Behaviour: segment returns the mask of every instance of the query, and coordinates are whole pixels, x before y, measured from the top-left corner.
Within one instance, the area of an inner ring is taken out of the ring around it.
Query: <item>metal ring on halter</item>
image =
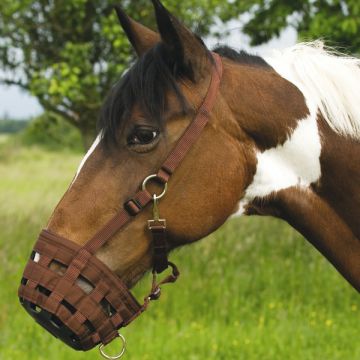
[[[115,360],[119,359],[124,355],[126,348],[126,341],[124,337],[124,336],[119,333],[119,338],[122,342],[123,347],[122,348],[121,352],[118,355],[112,356],[109,355],[104,352],[104,344],[102,344],[99,346],[99,350],[102,356],[107,359],[111,360]]]
[[[153,179],[157,179],[158,177],[158,175],[154,174],[149,176],[143,181],[142,188],[143,191],[147,190],[146,187],[147,183],[151,180]],[[167,183],[164,183],[164,187],[162,193],[158,195],[156,194],[153,195],[155,200],[159,200],[160,199],[165,195],[167,191],[168,185]]]

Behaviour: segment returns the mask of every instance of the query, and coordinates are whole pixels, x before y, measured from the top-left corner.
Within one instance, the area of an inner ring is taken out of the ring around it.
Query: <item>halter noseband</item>
[[[219,88],[223,71],[221,57],[213,53],[214,63],[210,85],[206,96],[194,119],[185,131],[157,173],[146,178],[140,190],[124,204],[123,208],[98,232],[82,247],[47,230],[41,232],[25,269],[18,294],[22,305],[31,316],[48,331],[76,350],[88,350],[99,344],[102,355],[108,358],[119,358],[123,353],[125,348],[125,339],[117,332],[120,328],[129,324],[146,309],[149,301],[158,299],[160,295],[160,285],[176,281],[179,273],[175,265],[169,262],[167,257],[168,249],[166,238],[166,220],[159,217],[157,206],[158,202],[166,193],[169,179],[200,136],[209,119]],[[138,215],[150,202],[153,202],[153,219],[147,223],[153,237],[153,282],[151,292],[145,299],[144,305],[140,305],[120,278],[95,256],[96,252],[114,235]],[[117,357],[108,357],[103,351],[103,347],[117,337],[121,338],[124,348]],[[149,193],[147,186],[150,181],[155,181],[164,187],[160,195]],[[172,269],[172,274],[159,283],[156,282],[156,274],[164,271],[169,265]],[[59,273],[49,268],[55,262],[65,268],[64,273]],[[78,285],[82,280],[91,285],[90,290],[86,291]]]

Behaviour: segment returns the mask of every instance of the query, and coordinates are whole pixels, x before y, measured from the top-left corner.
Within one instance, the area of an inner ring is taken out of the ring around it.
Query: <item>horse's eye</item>
[[[158,137],[159,133],[159,131],[154,129],[143,127],[137,127],[127,139],[128,145],[145,145],[150,144]]]

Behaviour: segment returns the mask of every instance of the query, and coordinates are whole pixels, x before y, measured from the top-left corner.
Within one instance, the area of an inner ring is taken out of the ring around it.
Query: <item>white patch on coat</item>
[[[36,252],[33,260],[35,263],[38,263],[40,259],[41,256],[40,255],[38,252]]]
[[[325,48],[324,43],[320,41],[316,41],[311,43],[300,43],[286,49],[274,51],[272,56],[265,59],[280,75],[294,84],[301,90],[311,108],[319,109],[324,118],[332,129],[339,134],[360,140],[360,59],[344,55],[333,50]]]
[[[100,133],[96,138],[92,145],[82,160],[78,168],[75,176],[70,186],[75,182],[81,171],[86,162],[91,155],[93,153],[100,142],[102,138],[102,134]]]
[[[267,150],[263,152],[257,151],[257,169],[253,180],[246,190],[244,197],[240,200],[239,209],[234,216],[242,215],[247,204],[252,201],[255,197],[262,198],[275,192],[284,189],[295,186],[299,186],[307,188],[312,183],[316,182],[321,176],[320,158],[321,150],[321,144],[316,119],[316,115],[312,114],[305,119],[299,121],[298,125],[287,141],[282,145]]]

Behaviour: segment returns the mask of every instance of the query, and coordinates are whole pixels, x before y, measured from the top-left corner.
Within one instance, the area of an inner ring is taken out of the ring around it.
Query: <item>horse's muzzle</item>
[[[107,344],[118,336],[118,329],[128,324],[144,310],[146,306],[141,306],[116,274],[111,271],[108,267],[93,255],[76,244],[45,230],[40,235],[30,259],[25,269],[19,290],[19,296],[21,303],[26,310],[36,321],[53,335],[76,350],[88,350],[100,343]],[[52,264],[63,270],[61,271],[54,271]],[[79,284],[86,284],[86,289]]]

